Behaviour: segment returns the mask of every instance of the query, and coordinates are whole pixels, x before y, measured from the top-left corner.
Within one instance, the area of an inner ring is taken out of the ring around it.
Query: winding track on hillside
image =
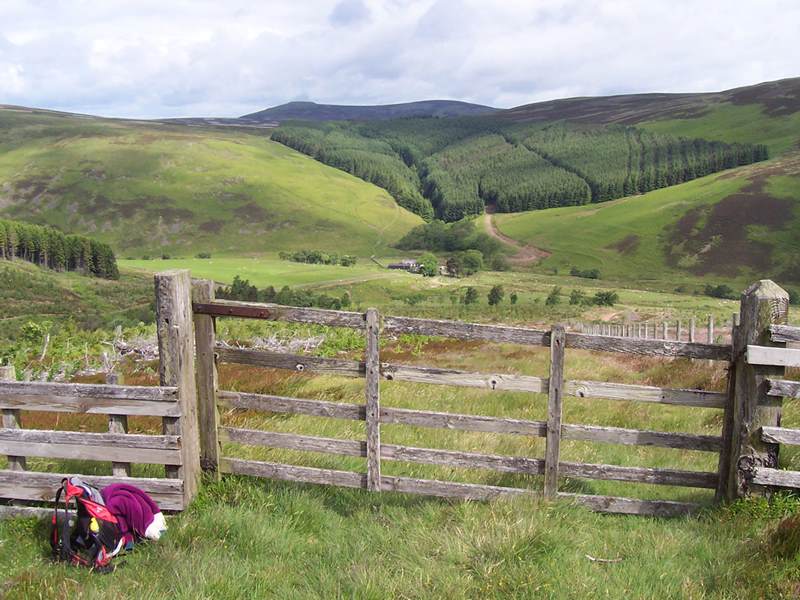
[[[486,233],[497,240],[516,249],[518,253],[508,258],[509,262],[516,265],[526,265],[535,263],[549,257],[551,253],[542,249],[522,243],[507,236],[498,230],[494,218],[493,212],[488,205],[487,210],[484,216],[484,222]]]

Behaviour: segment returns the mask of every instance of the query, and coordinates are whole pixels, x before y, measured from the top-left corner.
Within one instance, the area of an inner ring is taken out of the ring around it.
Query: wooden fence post
[[[696,330],[696,319],[694,316],[690,319],[689,334],[689,342],[695,342]]]
[[[713,344],[715,339],[714,332],[714,319],[713,315],[708,315],[707,334],[707,344]]]
[[[666,340],[668,336],[668,324],[665,320],[662,324],[662,340]]]
[[[748,288],[742,295],[739,324],[734,328],[732,359],[729,375],[728,399],[724,417],[719,471],[720,477],[717,492],[718,499],[732,500],[747,492],[747,479],[753,467],[777,467],[778,445],[763,443],[760,438],[760,426],[780,426],[782,398],[767,397],[766,380],[770,377],[781,377],[784,373],[784,367],[751,365],[747,363],[746,350],[749,344],[780,347],[785,347],[784,343],[771,342],[770,324],[787,324],[789,299],[787,293],[771,280],[761,280]]]
[[[217,390],[218,383],[215,348],[215,317],[208,315],[194,315],[195,330],[197,403],[200,451],[200,463],[202,470],[215,479],[220,479],[219,464],[220,449],[218,436],[219,418],[217,403]],[[215,297],[215,286],[212,280],[193,280],[192,285],[192,301],[198,303],[212,303]]]
[[[111,433],[124,434],[128,434],[128,423],[126,415],[108,415],[108,431]],[[131,477],[131,463],[127,462],[112,462],[112,474],[116,477]],[[123,376],[119,373],[111,372],[106,374],[105,380],[106,384],[115,385],[123,385]]]
[[[192,327],[191,282],[188,270],[173,270],[156,274],[154,278],[156,297],[156,320],[159,350],[160,382],[162,386],[178,387],[178,401],[181,411],[181,417],[163,417],[163,432],[167,435],[179,435],[181,439],[181,467],[165,466],[167,478],[183,479],[183,496],[184,506],[189,504],[197,492],[200,475],[200,450],[199,445],[193,335]]]
[[[548,402],[548,414],[546,436],[544,496],[554,498],[558,491],[558,468],[560,456],[560,448],[562,413],[562,399],[564,376],[565,332],[563,325],[556,325],[552,328],[550,341],[551,357]]]
[[[21,428],[21,418],[19,410],[11,409],[3,409],[2,414],[2,424],[4,428],[13,429],[17,429]],[[8,469],[14,471],[21,471],[26,470],[26,457],[22,456],[12,456],[7,456],[8,462]],[[15,369],[14,366],[0,366],[0,381],[16,381]]]
[[[380,424],[380,366],[379,343],[380,322],[378,310],[371,308],[366,311],[365,317],[366,325],[366,354],[365,358],[366,378],[366,427],[367,441],[366,445],[367,455],[367,489],[373,491],[381,491]]]
[[[676,321],[676,338],[675,336],[676,341],[681,341],[682,337],[682,323],[680,319]]]

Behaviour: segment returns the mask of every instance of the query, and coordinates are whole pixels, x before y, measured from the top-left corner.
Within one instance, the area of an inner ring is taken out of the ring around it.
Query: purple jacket
[[[155,503],[145,492],[134,486],[126,484],[112,484],[100,490],[106,506],[118,519],[121,534],[134,534],[139,537],[143,537],[148,527],[152,522],[155,514],[161,511]]]

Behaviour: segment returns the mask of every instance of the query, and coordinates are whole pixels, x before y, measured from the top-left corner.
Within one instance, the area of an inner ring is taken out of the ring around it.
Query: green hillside
[[[722,281],[746,282],[765,277],[792,284],[800,283],[800,205],[800,153],[792,153],[781,158],[709,176],[672,187],[597,205],[561,208],[544,211],[494,216],[499,229],[510,237],[549,251],[553,254],[539,265],[541,269],[567,272],[574,266],[581,269],[598,268],[603,276],[624,281],[659,281],[676,284],[687,283],[695,286]]]
[[[66,232],[87,234],[112,246],[119,257],[168,254],[191,255],[200,252],[233,255],[311,248],[363,255],[387,253],[388,246],[421,221],[418,217],[399,207],[385,191],[255,134],[232,130],[215,130],[129,121],[119,121],[40,111],[0,109],[0,216],[54,226]]]

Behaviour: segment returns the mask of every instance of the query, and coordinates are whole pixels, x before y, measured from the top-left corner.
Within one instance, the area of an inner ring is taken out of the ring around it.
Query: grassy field
[[[65,231],[88,234],[112,245],[119,256],[193,255],[199,252],[234,255],[309,248],[370,256],[386,254],[388,246],[422,220],[398,206],[384,190],[320,163],[259,135],[235,132],[0,110],[0,163],[1,215],[12,218],[56,226]]]
[[[194,277],[211,279],[219,283],[230,284],[236,275],[248,280],[261,289],[271,285],[278,289],[286,284],[291,287],[365,281],[372,279],[392,279],[398,281],[409,281],[416,278],[406,273],[382,269],[367,259],[360,259],[359,263],[351,267],[299,263],[283,260],[268,255],[256,257],[228,257],[205,259],[133,260],[120,260],[120,267],[141,272],[156,272],[171,269],[189,269]]]
[[[797,285],[800,281],[797,258],[800,247],[795,233],[800,225],[800,155],[795,154],[641,195],[595,205],[495,216],[498,228],[508,236],[552,252],[552,256],[541,263],[538,269],[568,271],[573,265],[582,269],[599,268],[603,277],[643,285],[685,286],[689,289],[697,289],[708,283],[729,282],[739,286],[767,276],[787,285]]]

